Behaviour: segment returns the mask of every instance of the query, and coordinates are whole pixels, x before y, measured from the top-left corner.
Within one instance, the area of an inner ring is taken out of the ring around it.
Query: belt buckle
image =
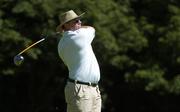
[[[89,82],[88,81],[88,85],[94,87],[98,86],[97,85],[97,84]]]

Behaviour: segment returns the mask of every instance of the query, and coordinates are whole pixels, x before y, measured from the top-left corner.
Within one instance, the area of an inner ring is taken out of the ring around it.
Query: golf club
[[[37,41],[26,48],[19,53],[15,56],[14,57],[14,63],[16,66],[20,66],[23,62],[24,60],[24,56],[23,58],[22,54],[34,46],[43,41],[48,37],[46,34],[46,36],[43,34],[41,34],[41,38],[42,36],[43,38]],[[59,32],[55,32],[57,33],[50,35],[53,36],[59,34]]]

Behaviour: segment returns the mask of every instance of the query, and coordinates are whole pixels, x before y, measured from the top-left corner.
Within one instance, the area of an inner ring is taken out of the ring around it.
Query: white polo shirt
[[[95,30],[93,27],[89,27],[87,28],[81,28],[75,31],[67,31],[63,33],[63,36],[59,42],[58,47],[58,52],[60,57],[68,68],[69,72],[69,78],[80,81],[86,82],[97,83],[100,79],[100,73],[99,66],[93,51],[91,44],[92,41],[95,36]]]

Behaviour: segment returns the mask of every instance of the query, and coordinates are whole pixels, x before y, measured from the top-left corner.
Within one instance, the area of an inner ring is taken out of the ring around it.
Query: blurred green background
[[[83,25],[90,25],[96,28],[96,37],[92,44],[100,66],[101,74],[100,87],[103,101],[102,112],[127,112],[131,111],[146,112],[159,111],[164,112],[168,112],[177,110],[180,111],[180,0],[1,0],[0,3],[0,86],[0,112],[66,112],[66,105],[64,99],[64,90],[65,80],[69,72],[58,56],[57,47],[60,36],[51,36],[44,42],[37,45],[23,54],[25,59],[23,64],[18,67],[13,64],[13,57],[25,48],[34,42],[41,39],[40,34],[50,35],[54,33],[57,25],[59,24],[59,15],[66,11],[72,9],[79,14],[83,12],[87,13],[82,17]]]

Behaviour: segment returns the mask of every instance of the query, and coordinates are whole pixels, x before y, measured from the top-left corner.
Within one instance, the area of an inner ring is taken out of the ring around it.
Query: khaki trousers
[[[67,112],[101,112],[101,97],[100,93],[99,88],[98,86],[94,87],[86,85],[71,83],[73,82],[67,82],[66,86],[65,87],[65,98],[67,105]]]

